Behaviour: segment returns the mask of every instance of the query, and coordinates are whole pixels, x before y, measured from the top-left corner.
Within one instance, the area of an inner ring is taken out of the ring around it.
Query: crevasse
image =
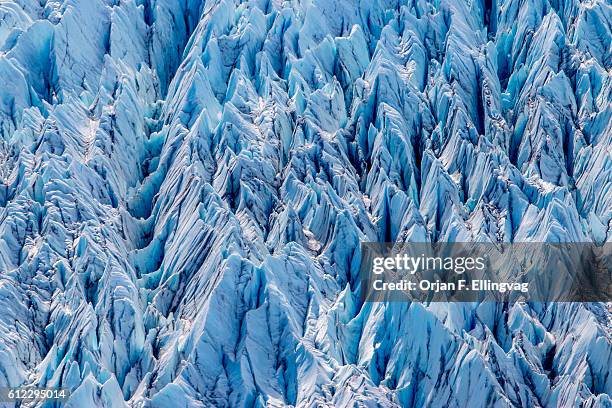
[[[612,97],[612,7],[606,0],[414,0],[207,1],[173,0],[0,0],[0,386],[62,387],[72,391],[65,407],[525,407],[612,406],[611,308],[604,303],[494,304],[361,303],[357,278],[363,241],[604,242],[612,241]]]

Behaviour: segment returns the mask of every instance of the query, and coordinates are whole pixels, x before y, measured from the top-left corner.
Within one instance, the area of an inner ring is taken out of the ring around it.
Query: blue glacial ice
[[[612,407],[612,308],[606,303],[497,304],[493,303],[362,303],[359,290],[360,241],[612,242],[612,6],[605,0],[0,0],[0,387],[63,387],[72,392],[64,407],[139,408],[208,407]],[[41,407],[61,406],[49,400]]]

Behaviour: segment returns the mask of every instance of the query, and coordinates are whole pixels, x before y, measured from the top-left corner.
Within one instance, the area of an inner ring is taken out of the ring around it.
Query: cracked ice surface
[[[191,1],[187,0],[0,0],[0,386],[64,387],[73,391],[66,407],[460,407],[611,407],[611,310],[607,304],[361,304],[358,283],[361,241],[610,242],[612,221],[612,8],[606,0],[439,0]]]

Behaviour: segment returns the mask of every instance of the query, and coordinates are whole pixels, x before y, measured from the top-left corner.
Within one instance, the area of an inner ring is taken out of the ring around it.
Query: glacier
[[[0,0],[0,387],[66,388],[72,392],[67,401],[0,402],[0,406],[137,408],[194,407],[612,407],[612,306],[608,303],[363,303],[359,291],[360,242],[612,242],[612,4],[601,0]]]

